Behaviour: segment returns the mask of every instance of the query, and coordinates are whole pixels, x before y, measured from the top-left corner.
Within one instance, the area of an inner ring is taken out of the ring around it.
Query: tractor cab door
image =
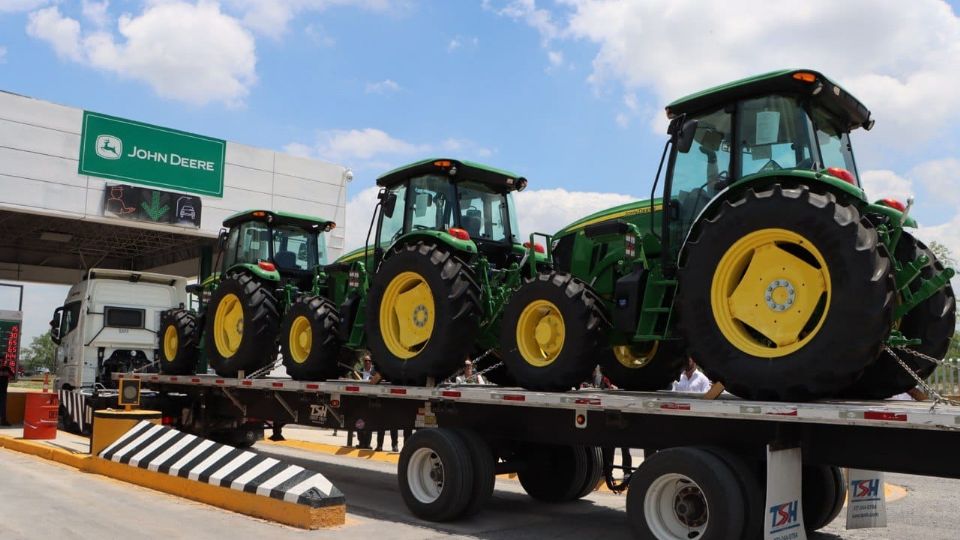
[[[320,261],[322,235],[299,227],[284,225],[272,227],[272,260],[284,281],[292,283],[302,291],[307,291],[311,289],[315,268],[324,261]]]
[[[506,194],[493,191],[489,186],[475,182],[465,181],[457,184],[457,195],[459,207],[459,217],[460,227],[466,231],[482,253],[496,266],[506,266],[514,255],[512,245],[519,242],[516,238],[515,224],[511,218],[512,209]]]

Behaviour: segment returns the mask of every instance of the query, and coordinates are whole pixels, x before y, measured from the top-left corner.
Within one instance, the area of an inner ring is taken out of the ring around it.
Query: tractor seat
[[[482,222],[479,210],[467,210],[462,217],[461,222],[462,228],[465,229],[471,238],[479,237]]]
[[[295,270],[300,269],[297,263],[297,256],[294,252],[288,251],[281,251],[274,254],[274,262],[279,268],[284,269]]]

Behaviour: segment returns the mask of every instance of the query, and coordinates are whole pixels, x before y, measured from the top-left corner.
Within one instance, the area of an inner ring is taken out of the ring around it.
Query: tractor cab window
[[[832,118],[823,109],[815,108],[811,111],[815,128],[816,136],[823,162],[821,168],[839,167],[852,173],[858,180],[857,185],[859,181],[848,133],[838,128]]]
[[[467,231],[472,239],[486,240],[496,242],[503,242],[507,240],[510,233],[510,215],[506,195],[495,192],[485,185],[475,182],[465,181],[458,184],[458,192],[460,219],[460,227]]]
[[[390,188],[389,191],[396,195],[396,203],[392,214],[389,216],[381,214],[379,226],[379,234],[378,238],[380,243],[390,243],[401,235],[404,229],[405,200],[407,189],[405,184],[401,184]]]
[[[409,225],[406,230],[446,230],[454,226],[454,194],[452,185],[449,178],[439,175],[426,175],[411,180],[407,202]]]
[[[311,232],[297,227],[287,226],[274,226],[273,231],[273,261],[280,270],[308,270],[316,266],[318,261],[317,252],[316,232]]]
[[[773,95],[741,102],[738,111],[738,133],[740,157],[740,177],[784,169],[805,169],[809,170],[817,168],[817,158],[810,135],[811,129],[810,119],[796,98]]]
[[[239,244],[237,248],[235,263],[257,264],[260,261],[270,261],[270,232],[266,223],[254,221],[242,223],[239,227]]]

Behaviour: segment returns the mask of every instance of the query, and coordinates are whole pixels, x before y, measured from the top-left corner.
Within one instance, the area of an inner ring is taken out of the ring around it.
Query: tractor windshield
[[[320,264],[326,264],[323,234],[307,230],[295,226],[281,225],[273,227],[273,261],[280,270],[309,270]]]
[[[505,242],[511,238],[510,212],[506,194],[495,192],[485,185],[477,182],[466,181],[457,184],[460,214],[460,226],[467,231],[472,239],[496,242]]]

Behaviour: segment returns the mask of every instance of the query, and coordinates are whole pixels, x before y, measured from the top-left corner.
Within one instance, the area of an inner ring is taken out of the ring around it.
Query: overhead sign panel
[[[225,141],[203,136],[92,112],[84,111],[78,173],[83,174],[213,196],[222,197],[224,181]]]
[[[107,184],[104,193],[103,215],[128,220],[187,226],[200,228],[202,203],[200,196],[192,196],[158,190],[127,185],[111,185]]]

